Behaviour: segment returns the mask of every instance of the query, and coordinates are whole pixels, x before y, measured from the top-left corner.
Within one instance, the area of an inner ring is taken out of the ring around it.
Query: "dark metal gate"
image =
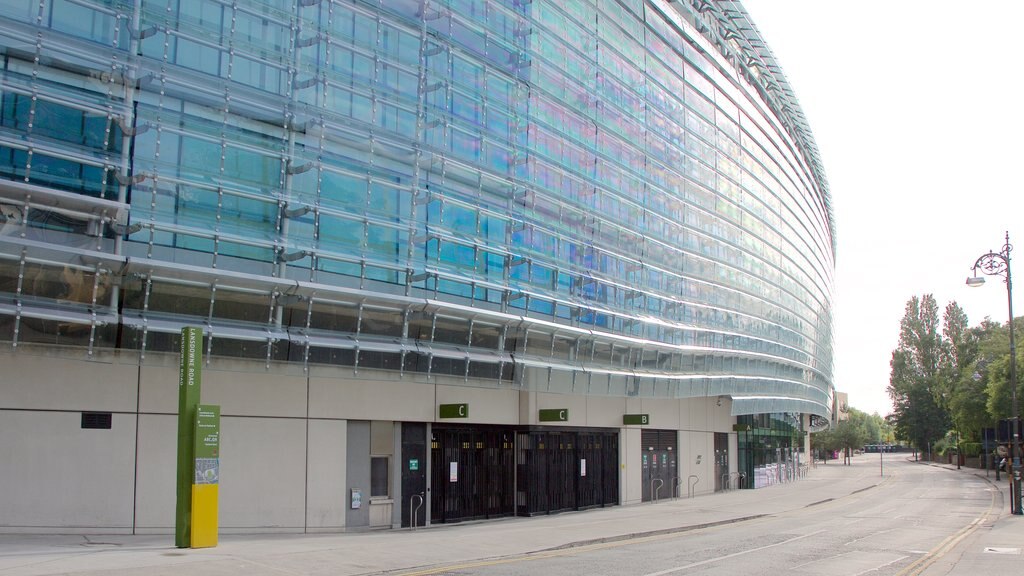
[[[724,433],[715,433],[714,439],[715,459],[715,491],[727,490],[730,488],[729,465],[729,457],[728,434]]]
[[[642,501],[670,498],[674,496],[678,482],[677,453],[677,432],[673,430],[646,430],[642,430],[641,445],[642,452],[641,457]]]
[[[577,498],[577,509],[582,509],[613,505],[618,503],[619,460],[618,455],[618,434],[614,432],[598,432],[589,431],[578,433],[577,452],[581,468],[578,485]]]
[[[440,428],[434,427],[431,441],[431,523],[440,523],[510,516],[515,513],[513,504],[514,486],[514,431],[506,428],[492,427],[460,428]]]
[[[401,438],[401,484],[402,488],[400,497],[401,527],[409,527],[414,514],[416,519],[415,526],[425,526],[427,504],[425,500],[426,488],[426,425],[422,423],[407,423],[402,423]]]
[[[618,432],[609,431],[531,430],[519,432],[517,443],[517,466],[518,482],[516,507],[518,515],[532,515],[618,504]]]

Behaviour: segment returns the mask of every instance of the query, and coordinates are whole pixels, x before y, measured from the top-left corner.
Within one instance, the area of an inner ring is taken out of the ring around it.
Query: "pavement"
[[[31,576],[69,574],[80,576],[160,575],[181,574],[219,576],[242,575],[310,575],[354,576],[440,565],[470,565],[476,561],[697,529],[777,514],[849,496],[885,483],[872,456],[855,457],[851,465],[817,463],[800,481],[754,490],[737,490],[695,497],[529,518],[516,518],[405,529],[328,534],[283,535],[279,534],[221,535],[215,549],[175,549],[172,535],[0,535],[0,576]],[[934,574],[973,575],[990,572],[1021,573],[1024,521],[1002,509],[995,518],[980,519],[970,530],[963,530],[899,574]],[[955,473],[985,475],[985,471],[931,463]]]

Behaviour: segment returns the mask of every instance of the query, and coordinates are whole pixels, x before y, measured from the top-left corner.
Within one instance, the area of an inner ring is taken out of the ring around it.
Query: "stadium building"
[[[174,527],[179,352],[183,327],[202,328],[202,401],[221,406],[220,523],[222,532],[340,531],[558,512],[756,487],[797,478],[807,458],[807,431],[832,419],[834,227],[827,184],[812,135],[785,77],[740,2],[696,0],[0,0],[0,461],[0,531],[166,533]]]

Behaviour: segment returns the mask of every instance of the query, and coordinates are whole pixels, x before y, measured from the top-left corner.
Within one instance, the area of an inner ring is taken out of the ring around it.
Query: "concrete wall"
[[[345,515],[346,525],[353,528],[369,528],[370,512],[370,421],[349,421],[348,426],[346,448],[346,488],[345,493],[347,502],[351,502],[351,490],[359,490],[361,494],[360,508],[354,508],[350,505],[346,506]]]
[[[18,531],[44,532],[103,526],[111,532],[130,533],[133,520],[132,497],[135,471],[133,459],[128,456],[134,453],[136,421],[133,415],[113,414],[111,430],[82,429],[80,412],[0,411],[0,526]]]
[[[0,353],[0,364],[9,368],[0,379],[0,488],[0,531],[25,532],[71,532],[101,526],[110,532],[131,533],[134,519],[133,499],[136,470],[134,457],[137,427],[136,409],[138,392],[135,367],[117,362],[119,358],[99,353],[87,362],[83,351],[68,358],[60,349],[47,349],[35,354],[14,354],[9,348]],[[111,429],[81,429],[82,411],[112,412]]]
[[[347,464],[346,460],[347,434],[348,422],[340,420],[323,420],[309,419],[308,424],[308,461],[306,517],[307,532],[338,532],[345,528],[348,503],[346,491]]]
[[[639,504],[642,500],[641,456],[642,452],[640,427],[623,427],[621,433],[619,447],[620,475],[619,479],[620,491],[620,503],[624,505]]]
[[[715,398],[672,400],[523,391],[512,384],[410,374],[403,375],[345,368],[311,367],[307,374],[298,366],[215,358],[203,367],[202,402],[222,406],[220,524],[223,532],[332,532],[369,527],[369,421],[394,421],[396,445],[401,422],[438,422],[439,404],[469,403],[470,418],[444,421],[459,424],[539,425],[539,409],[568,409],[569,421],[543,425],[620,429],[620,499],[625,505],[641,501],[641,426],[622,426],[623,413],[649,413],[652,428],[679,430],[679,475],[699,475],[698,494],[713,490],[713,431],[729,432],[733,471],[737,451],[727,399],[719,406]],[[26,345],[0,351],[0,364],[17,367],[0,379],[0,462],[0,532],[172,533],[174,527],[178,364],[177,354],[96,352],[90,359],[83,351]],[[81,429],[81,411],[112,412],[112,427],[108,430]],[[400,460],[392,449],[395,506],[391,523],[399,523]],[[350,488],[363,488],[363,509],[350,509]]]
[[[714,433],[729,433],[729,471],[736,472],[738,464],[738,442],[736,434],[731,428],[735,420],[731,415],[731,400],[725,396],[720,398],[696,398],[688,399],[680,404],[680,443],[681,455],[680,462],[681,494],[685,496],[692,490],[693,495],[699,495],[713,493],[715,488],[714,443]]]

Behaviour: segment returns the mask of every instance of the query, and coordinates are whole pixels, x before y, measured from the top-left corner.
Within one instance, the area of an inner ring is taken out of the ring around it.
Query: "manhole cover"
[[[989,547],[985,547],[984,552],[986,553],[1016,555],[1020,555],[1020,548]]]

